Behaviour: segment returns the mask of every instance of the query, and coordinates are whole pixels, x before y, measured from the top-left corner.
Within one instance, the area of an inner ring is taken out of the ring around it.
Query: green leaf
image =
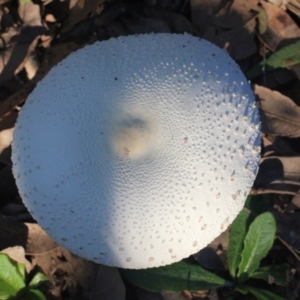
[[[257,27],[258,27],[259,34],[264,34],[266,31],[268,27],[268,17],[265,10],[262,7],[258,6],[256,8],[257,13],[258,11],[257,19],[258,23]]]
[[[243,285],[237,285],[236,287],[235,285],[235,290],[242,294],[247,294],[248,292],[247,286]]]
[[[162,267],[138,270],[124,269],[119,269],[122,275],[133,284],[140,287],[153,292],[170,291],[179,292],[183,290],[196,291],[205,289],[216,288],[224,286],[232,286],[232,283],[220,277],[215,274],[204,269],[199,265],[190,263],[185,260],[174,264]]]
[[[242,258],[239,267],[238,275],[238,279],[239,283],[245,282],[253,273],[259,266],[261,259],[265,257],[273,244],[276,231],[276,224],[274,216],[270,212],[266,212],[256,217],[252,224],[250,225],[249,230],[245,238],[244,244],[244,248],[241,255]]]
[[[11,296],[15,296],[19,290],[25,287],[25,279],[23,275],[25,272],[25,266],[14,261],[9,258],[6,254],[0,253],[0,299],[3,300],[7,299]]]
[[[245,236],[246,236],[248,229],[254,217],[244,210],[242,210],[233,222],[231,228],[229,238],[229,242],[227,254],[229,271],[231,276],[234,278],[236,277],[236,273],[241,260],[241,253],[243,249]]]
[[[282,297],[267,290],[255,288],[250,286],[247,286],[247,290],[259,300],[271,300],[269,299],[276,300],[286,300],[286,298],[282,298]]]
[[[37,272],[34,276],[29,283],[29,286],[33,288],[38,288],[43,282],[48,281],[48,280],[47,276],[40,272]]]
[[[295,42],[284,47],[274,53],[268,58],[267,58],[265,62],[262,62],[252,68],[245,74],[248,79],[252,79],[262,74],[262,68],[264,67],[266,72],[279,68],[284,68],[293,66],[300,63],[300,39]]]
[[[276,284],[285,287],[287,286],[287,282],[286,278],[287,272],[289,269],[289,265],[287,264],[283,264],[279,265],[275,265],[263,267],[258,268],[251,276],[251,278],[261,279],[267,281],[267,282]]]
[[[47,300],[45,296],[40,290],[32,289],[28,289],[28,290],[26,294],[26,298],[24,299],[29,300]]]

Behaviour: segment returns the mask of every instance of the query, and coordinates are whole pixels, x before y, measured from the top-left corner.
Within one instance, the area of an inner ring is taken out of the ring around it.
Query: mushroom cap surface
[[[20,194],[30,213],[54,240],[74,253],[97,263],[125,268],[150,268],[173,263],[199,251],[226,229],[242,208],[256,176],[260,157],[260,125],[258,109],[252,92],[247,81],[237,65],[224,51],[206,41],[187,34],[148,34],[123,37],[95,43],[73,53],[51,70],[30,95],[21,111],[15,127],[12,158],[14,174]]]

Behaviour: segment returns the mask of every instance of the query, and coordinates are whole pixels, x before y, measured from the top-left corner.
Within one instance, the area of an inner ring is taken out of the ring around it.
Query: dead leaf
[[[29,26],[31,27],[38,26],[36,27],[43,26],[41,17],[40,6],[31,1],[21,1],[19,2],[18,13],[20,18],[25,26]]]
[[[192,24],[196,27],[199,32],[200,36],[201,36],[211,27],[213,19],[218,12],[224,7],[227,2],[226,0],[190,0],[191,14],[191,16]]]
[[[13,260],[19,263],[24,264],[26,269],[27,273],[31,273],[30,272],[33,268],[32,264],[26,259],[25,255],[25,251],[23,247],[21,246],[13,246],[15,247],[10,247],[3,250],[0,252],[6,254]]]
[[[261,86],[255,85],[254,90],[255,94],[258,98],[261,118],[262,130],[265,134],[284,136],[293,138],[300,137],[300,108],[289,98],[276,91],[272,91],[266,88]]]
[[[288,1],[287,5],[287,9],[294,13],[296,16],[300,17],[300,1],[298,0],[286,0]]]
[[[86,19],[89,14],[93,14],[97,13],[97,9],[99,7],[106,1],[104,0],[80,0],[76,1],[73,1],[69,4],[71,4],[70,10],[68,16],[63,25],[63,29],[62,29],[61,33],[65,33],[73,28],[76,24],[85,19]],[[99,14],[102,10],[102,8],[98,13]]]
[[[294,195],[299,194],[300,186],[300,156],[292,157],[274,157],[266,157],[261,159],[261,161],[258,174],[254,183],[254,186],[251,194],[273,193],[277,193]]]
[[[300,195],[295,195],[292,200],[292,204],[298,209],[300,209]]]
[[[295,156],[300,154],[299,151],[296,151],[293,146],[293,142],[294,140],[289,139],[289,138],[277,136],[271,136],[263,134],[262,138],[263,152],[263,157],[278,156]]]
[[[212,26],[208,28],[203,37],[220,47],[226,49],[230,56],[237,60],[245,59],[256,52],[256,44],[254,40],[256,23],[255,19],[257,14],[255,10],[257,6],[258,0],[245,1],[241,0],[229,1],[213,18],[211,22]]]
[[[288,14],[288,13],[279,7],[273,4],[264,1],[260,1],[261,4],[267,16],[267,26],[264,26],[265,30],[264,32],[259,32],[258,36],[263,43],[270,49],[274,51],[278,48],[279,44],[284,40],[300,37],[300,30],[298,26]],[[264,22],[259,17],[258,22]]]
[[[38,224],[25,223],[28,229],[28,239],[26,247],[26,255],[30,255],[33,263],[39,266],[49,279],[55,288],[54,288],[52,292],[56,297],[64,290],[68,290],[69,295],[79,297],[75,299],[81,299],[82,293],[90,294],[94,286],[94,283],[96,279],[98,269],[98,265],[77,256],[55,243]]]
[[[32,80],[27,83],[20,89],[8,96],[4,99],[0,99],[0,116],[0,120],[5,117],[5,115],[12,111],[15,107],[25,101],[25,100],[29,94],[34,88],[37,82],[41,80],[49,71],[50,69],[69,54],[82,46],[74,42],[70,42],[68,43],[59,43],[46,50],[45,54],[44,59],[35,76]],[[91,37],[91,39],[95,39],[95,37]]]
[[[148,8],[143,8],[142,12],[145,17],[154,19],[152,20],[155,21],[164,21],[168,26],[171,30],[172,33],[189,33],[194,35],[198,35],[199,34],[196,29],[190,22],[187,18],[182,15],[177,13],[159,9],[155,8],[151,8],[147,7]],[[168,32],[166,31],[159,31],[162,32]]]
[[[27,255],[42,255],[48,252],[50,252],[59,246],[57,243],[52,240],[49,236],[38,224],[30,223],[25,223],[25,225],[28,229],[28,237],[26,247],[26,251]]]
[[[281,8],[281,9],[286,10],[286,6],[289,0],[266,0],[269,2]]]
[[[42,23],[41,18],[39,5],[35,4],[31,1],[27,2],[21,1],[18,8],[19,16],[23,23],[19,28],[9,30],[9,36],[6,32],[5,38],[6,40],[5,46],[2,51],[2,65],[0,65],[0,85],[3,85],[23,69],[25,63],[28,58],[32,54],[36,47],[39,37],[46,32],[46,29]]]
[[[13,128],[9,128],[11,129],[7,129],[0,131],[0,159],[2,162],[7,161],[8,163],[8,160],[3,158],[4,156],[4,154],[7,149],[11,145],[13,138]]]
[[[125,25],[132,33],[139,34],[150,33],[154,32],[155,33],[159,33],[163,32],[170,33],[171,31],[170,27],[168,25],[165,21],[166,20],[161,20],[149,18],[147,18],[138,14],[126,14],[121,17],[121,19]]]
[[[254,40],[255,36],[255,31],[256,23],[255,18],[252,19],[242,27],[238,27],[227,31],[227,30],[219,33],[215,28],[211,28],[203,37],[216,45],[221,48],[224,48],[233,59],[237,60],[241,60],[247,58],[252,55],[257,51],[257,47]]]

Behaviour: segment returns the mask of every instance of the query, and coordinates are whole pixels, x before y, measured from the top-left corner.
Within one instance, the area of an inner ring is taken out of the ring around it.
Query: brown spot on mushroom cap
[[[205,246],[228,226],[242,208],[255,177],[259,161],[260,133],[259,117],[253,94],[245,78],[237,66],[224,51],[203,40],[187,35],[157,34],[124,37],[96,43],[73,53],[51,71],[32,93],[22,109],[14,132],[13,153],[14,172],[19,190],[24,202],[35,218],[55,240],[78,255],[102,264],[127,268],[147,268],[172,263],[190,255]],[[209,55],[213,50],[216,56]]]

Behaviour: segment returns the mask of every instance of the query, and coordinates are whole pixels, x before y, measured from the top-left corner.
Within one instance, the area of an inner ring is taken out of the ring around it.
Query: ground
[[[41,287],[48,299],[104,299],[117,300],[130,299],[149,300],[162,299],[168,300],[201,299],[225,299],[224,293],[213,289],[196,293],[182,292],[151,293],[135,286],[120,277],[118,270],[89,262],[74,255],[54,242],[34,221],[23,205],[12,174],[11,150],[12,132],[18,114],[28,95],[51,68],[73,51],[93,42],[123,35],[154,32],[189,33],[206,39],[224,49],[239,65],[251,84],[260,108],[262,131],[262,157],[259,172],[251,193],[252,197],[258,197],[275,217],[277,222],[276,240],[267,257],[268,260],[288,264],[287,288],[274,291],[287,299],[299,298],[300,247],[299,243],[300,221],[300,152],[299,148],[300,126],[300,56],[300,2],[296,0],[252,0],[248,1],[238,0],[227,1],[221,0],[206,1],[200,0],[157,0],[127,1],[81,0],[59,1],[1,0],[0,5],[1,26],[0,97],[0,250],[5,250],[18,261],[25,262],[28,271],[37,268],[47,275],[49,281]],[[198,262],[207,269],[216,272],[227,268],[224,258],[228,245],[228,230],[207,248],[196,255]],[[252,299],[249,295],[242,299]]]

